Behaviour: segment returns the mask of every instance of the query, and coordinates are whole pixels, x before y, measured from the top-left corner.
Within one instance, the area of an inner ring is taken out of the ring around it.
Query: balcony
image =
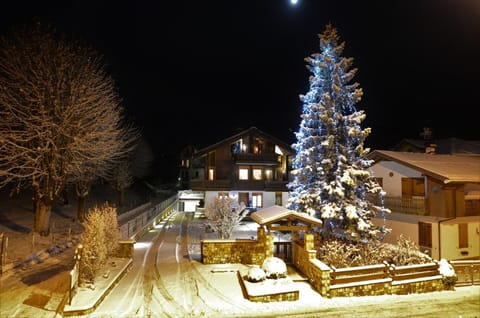
[[[230,180],[191,180],[190,182],[190,186],[193,191],[217,190],[226,190],[226,191],[230,190],[231,186]]]
[[[280,156],[274,153],[264,153],[260,154],[248,153],[239,153],[234,155],[236,165],[237,164],[244,164],[267,165],[279,165],[280,163]]]
[[[419,215],[426,215],[425,204],[425,197],[414,197],[410,198],[396,197],[390,197],[386,196],[388,197],[384,197],[383,202],[384,207],[389,208],[392,212]],[[381,205],[381,202],[377,199],[373,199],[372,202],[377,205]]]
[[[262,180],[237,180],[233,181],[227,180],[191,180],[190,183],[191,189],[194,191],[217,190],[218,191],[240,190],[253,191],[281,191],[283,192],[288,191],[286,185],[288,181]]]

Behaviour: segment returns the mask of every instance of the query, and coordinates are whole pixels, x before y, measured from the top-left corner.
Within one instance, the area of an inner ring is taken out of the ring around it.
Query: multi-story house
[[[460,259],[480,258],[480,154],[437,154],[375,150],[367,156],[376,162],[371,168],[374,175],[382,186],[386,193],[383,204],[393,212],[386,215],[381,219],[375,221],[392,229],[391,233],[386,236],[385,240],[393,243],[400,234],[404,234],[419,245],[422,250],[428,252],[433,258]]]
[[[252,211],[261,208],[275,205],[286,206],[288,197],[288,190],[286,186],[289,180],[289,173],[290,169],[289,162],[292,155],[292,150],[290,145],[254,127],[250,128],[190,154],[188,159],[185,155],[182,159],[183,165],[183,176],[188,176],[188,187],[192,192],[184,192],[184,197],[201,194],[202,199],[198,201],[200,207],[213,201],[214,197],[225,195],[236,198],[238,203],[243,202]],[[182,203],[182,197],[180,197],[180,208],[185,207]]]

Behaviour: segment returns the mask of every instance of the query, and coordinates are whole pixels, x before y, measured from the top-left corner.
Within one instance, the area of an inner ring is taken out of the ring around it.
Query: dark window
[[[420,222],[418,223],[419,229],[419,246],[432,248],[432,225],[429,223]]]
[[[459,248],[468,248],[468,225],[467,223],[463,223],[458,225],[459,237]]]
[[[402,178],[402,197],[406,198],[410,198],[413,196],[424,196],[424,179],[422,178]]]

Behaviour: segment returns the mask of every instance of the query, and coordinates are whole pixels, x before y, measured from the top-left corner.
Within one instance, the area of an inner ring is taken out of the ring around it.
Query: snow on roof
[[[274,206],[268,207],[257,211],[251,214],[251,218],[260,225],[264,225],[275,221],[284,219],[292,216],[297,219],[316,225],[321,225],[322,221],[319,219],[311,216],[306,213],[299,213],[281,206],[275,205]]]
[[[480,155],[459,155],[461,154],[453,155],[433,154],[406,152],[400,152],[381,150],[375,150],[367,156],[377,161],[386,160],[395,161],[420,171],[424,174],[438,179],[445,183],[460,182],[480,182]]]

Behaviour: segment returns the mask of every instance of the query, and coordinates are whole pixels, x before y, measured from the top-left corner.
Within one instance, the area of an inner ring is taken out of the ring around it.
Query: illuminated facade
[[[384,199],[384,205],[393,212],[386,216],[386,226],[392,229],[392,233],[384,239],[393,243],[400,234],[406,235],[420,246],[421,250],[426,252],[436,259],[467,259],[480,257],[480,154],[436,154],[375,150],[367,156],[376,162],[372,167],[373,174],[386,192]]]
[[[189,162],[189,166],[183,169],[183,176],[188,176],[188,180],[183,180],[184,184],[194,192],[202,192],[204,196],[204,203],[207,204],[212,201],[214,197],[221,195],[228,195],[237,199],[238,203],[243,202],[252,211],[257,209],[274,205],[287,205],[288,192],[286,185],[289,180],[290,166],[289,162],[292,152],[290,145],[254,127],[250,128],[191,154],[190,159],[182,158],[183,162]]]

